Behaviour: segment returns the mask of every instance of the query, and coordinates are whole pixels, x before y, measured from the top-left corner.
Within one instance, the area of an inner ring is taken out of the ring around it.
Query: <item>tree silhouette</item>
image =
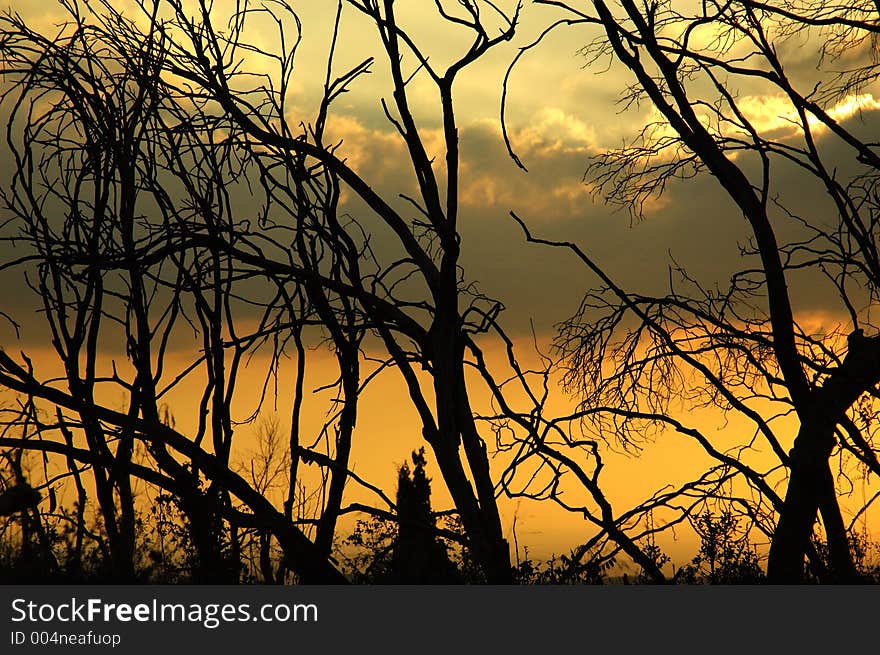
[[[747,231],[742,267],[723,288],[707,284],[674,264],[667,293],[640,293],[623,287],[580,245],[539,238],[514,214],[530,242],[569,249],[599,280],[534,368],[525,368],[501,322],[504,304],[481,293],[462,267],[461,192],[463,174],[455,85],[460,76],[518,33],[521,4],[470,0],[432,4],[433,20],[464,37],[462,49],[437,57],[416,40],[393,0],[343,0],[327,15],[328,51],[313,113],[290,104],[299,76],[303,23],[292,4],[238,2],[226,14],[206,0],[138,0],[126,14],[108,2],[60,1],[68,22],[47,36],[13,13],[0,17],[3,99],[12,167],[0,231],[14,253],[0,268],[25,280],[37,304],[51,356],[14,355],[11,342],[0,347],[0,384],[16,398],[1,409],[6,489],[29,483],[42,500],[11,510],[25,544],[56,568],[82,569],[93,555],[115,581],[139,579],[144,499],[156,499],[154,527],[172,517],[188,566],[162,573],[202,581],[345,582],[332,559],[342,517],[356,513],[399,526],[387,554],[387,575],[399,582],[554,580],[599,581],[625,556],[638,566],[640,581],[668,582],[667,563],[655,537],[688,524],[705,538],[692,578],[723,581],[759,576],[749,545],[756,533],[770,540],[769,581],[798,582],[808,574],[824,581],[857,581],[864,572],[852,527],[872,500],[847,523],[840,498],[857,464],[871,482],[880,471],[875,444],[880,338],[864,307],[875,301],[880,277],[876,145],[847,118],[876,74],[874,6],[827,9],[807,3],[709,2],[685,10],[668,3],[534,1],[566,14],[548,30],[582,26],[595,37],[583,50],[589,62],[610,61],[632,76],[623,104],[648,103],[660,116],[624,147],[594,157],[586,176],[600,195],[641,217],[645,202],[682,180],[710,172]],[[398,376],[462,529],[435,524],[423,449],[400,469],[396,499],[352,470],[352,453],[359,438],[358,418],[365,390],[381,376]],[[692,479],[625,508],[606,492],[608,446],[633,450],[663,432],[677,432],[700,446],[712,463]],[[547,572],[512,568],[497,498],[499,494],[554,503],[592,528],[592,536]],[[386,87],[378,100],[404,154],[396,168],[409,179],[389,191],[373,181],[331,129],[342,96],[378,70]],[[849,324],[818,335],[799,319],[798,298],[821,285]],[[713,408],[750,426],[731,448],[673,409],[682,400],[688,409]],[[263,450],[241,467],[242,436],[281,397],[291,414],[257,437]],[[343,15],[369,27],[378,47],[342,66]],[[818,39],[814,80],[786,60],[791,38]],[[785,129],[754,116],[740,87],[783,103]],[[243,409],[243,370],[268,360],[255,405]],[[456,573],[442,540],[455,540],[480,571]],[[547,403],[560,378],[578,407],[552,416]],[[331,354],[333,373],[310,395],[318,348]],[[822,207],[789,196],[784,178],[824,193]],[[77,493],[73,509],[58,510],[54,489],[63,481]],[[435,99],[426,120],[413,109],[425,92]],[[749,457],[758,443],[776,459],[770,464]],[[192,400],[181,408],[170,401],[187,386]],[[318,405],[325,420],[316,431],[308,422]],[[24,471],[25,456],[40,460],[42,471]],[[489,346],[504,354],[500,365],[485,354]],[[62,541],[71,555],[51,564]],[[373,500],[352,502],[354,485]],[[843,53],[867,53],[839,67]]]
[[[370,380],[391,370],[401,376],[464,527],[472,554],[489,582],[510,583],[512,574],[484,438],[472,410],[466,366],[485,368],[477,336],[492,333],[506,339],[496,319],[504,307],[467,283],[460,265],[459,202],[460,157],[453,85],[458,75],[515,33],[520,6],[507,15],[489,2],[464,2],[451,13],[439,3],[436,18],[469,38],[470,44],[441,70],[398,23],[394,1],[338,3],[320,102],[314,117],[294,116],[288,107],[302,25],[292,5],[238,3],[226,17],[204,0],[191,2],[136,2],[139,12],[125,14],[108,3],[61,2],[69,18],[62,30],[47,38],[13,14],[4,16],[1,49],[10,83],[5,96],[16,169],[7,204],[13,218],[6,225],[7,237],[28,253],[6,265],[32,276],[65,378],[54,381],[37,366],[0,351],[0,383],[24,399],[7,424],[29,426],[22,438],[3,437],[2,447],[58,454],[91,471],[118,578],[132,578],[135,514],[134,485],[142,481],[176,497],[200,560],[215,578],[226,570],[224,549],[240,550],[242,535],[256,531],[277,541],[291,570],[303,581],[340,581],[329,559],[340,515],[375,508],[343,504],[348,483],[362,484],[390,506],[382,492],[352,473],[349,462],[359,397]],[[324,134],[336,100],[377,64],[371,56],[343,72],[337,71],[336,52],[342,9],[360,16],[375,28],[390,83],[385,111],[408,155],[413,186],[384,197],[345,159],[344,147]],[[234,416],[240,373],[256,352],[272,354],[262,399],[285,356],[294,357],[287,494],[280,512],[256,485],[234,470],[235,433],[258,415]],[[319,340],[334,353],[338,371],[326,425],[312,440],[302,433],[309,346]],[[410,96],[414,75],[433,87],[441,131],[442,171],[427,146],[430,136],[414,120]],[[191,433],[164,419],[163,400],[175,389],[195,379],[202,386]],[[297,503],[304,464],[321,469],[316,508]],[[171,370],[168,352],[185,344],[198,353],[188,365]],[[250,25],[267,16],[277,32],[264,35],[258,46],[248,40]],[[108,392],[126,398],[121,411],[106,402]],[[236,205],[237,194],[259,199],[244,209]],[[112,344],[123,354],[118,363],[104,358]],[[351,194],[358,201],[342,208],[342,194]],[[366,357],[364,339],[381,355]]]
[[[63,34],[47,39],[13,15],[4,17],[2,49],[12,81],[4,97],[13,114],[7,128],[15,164],[12,188],[4,197],[11,217],[8,237],[27,253],[7,266],[23,266],[46,316],[55,351],[65,371],[63,387],[39,380],[29,358],[23,366],[1,351],[3,384],[26,399],[7,413],[10,425],[22,425],[23,438],[3,440],[3,446],[65,455],[71,474],[81,463],[90,466],[114,580],[134,578],[136,525],[133,477],[172,494],[185,517],[198,563],[197,580],[232,581],[238,576],[226,553],[240,524],[272,530],[302,580],[343,581],[339,575],[299,529],[229,467],[235,421],[230,403],[242,362],[289,307],[267,306],[258,295],[241,301],[234,282],[242,279],[229,258],[197,235],[201,229],[232,230],[228,190],[242,177],[234,150],[213,146],[217,126],[161,81],[164,42],[155,13],[144,32],[107,5],[99,15],[69,3],[70,22]],[[191,437],[178,433],[163,407],[162,398],[196,370],[205,383],[197,407],[197,428]],[[202,354],[180,372],[168,373],[167,351],[180,344],[181,322],[193,331]],[[264,306],[261,323],[254,333],[242,334],[234,318],[243,305]],[[127,399],[124,410],[112,409],[98,400],[99,390],[113,387]],[[124,363],[103,359],[112,342],[123,353]],[[43,403],[48,403],[56,421],[45,420]],[[294,338],[300,322],[308,319],[301,315],[292,321]],[[242,514],[233,497],[253,514]],[[212,451],[201,447],[207,437]]]
[[[407,584],[447,584],[459,581],[459,577],[443,543],[437,538],[435,521],[430,502],[430,482],[425,473],[426,460],[423,448],[412,454],[413,470],[405,463],[399,468],[397,494],[398,532],[394,544],[391,567],[392,582]]]
[[[444,518],[443,528],[437,526],[437,515],[433,512],[430,499],[430,482],[425,473],[426,460],[423,448],[412,453],[413,469],[406,461],[399,467],[395,512],[358,520],[354,530],[345,540],[348,573],[354,581],[371,584],[448,584],[481,579],[480,574],[467,566],[466,546],[467,542],[459,523]],[[451,556],[450,544],[454,544],[458,551],[455,561]]]
[[[602,288],[587,294],[578,312],[560,331],[557,347],[568,363],[566,383],[582,397],[581,416],[609,440],[633,446],[649,435],[669,430],[693,439],[717,464],[707,476],[739,480],[722,494],[771,540],[767,579],[787,583],[803,581],[805,555],[815,576],[845,583],[858,579],[840,499],[855,461],[872,481],[879,472],[872,414],[880,375],[880,337],[865,308],[877,300],[877,189],[878,155],[875,143],[844,110],[877,75],[875,4],[833,7],[810,2],[709,2],[685,8],[674,3],[592,2],[582,4],[538,1],[567,12],[567,24],[600,30],[583,51],[589,62],[610,61],[623,66],[632,80],[621,96],[625,108],[647,102],[659,116],[624,147],[598,155],[586,175],[601,196],[641,217],[645,202],[679,181],[710,173],[748,230],[743,267],[724,288],[702,283],[674,263],[667,295],[643,294],[625,289],[604,270],[599,256],[570,243],[531,240],[569,249],[596,275]],[[716,407],[749,423],[751,435],[730,449],[670,409],[681,398],[691,407]],[[833,310],[847,326],[823,334],[810,331],[799,317],[798,299],[811,292],[837,300]],[[767,123],[748,105],[756,96],[779,102],[781,119]],[[827,569],[812,540],[818,513],[827,543]],[[758,442],[773,454],[775,464],[750,463],[749,450]],[[824,198],[810,205],[792,188],[817,190]],[[804,58],[812,56],[815,68],[803,76]],[[784,419],[797,417],[795,434]],[[854,522],[867,509],[856,508]]]

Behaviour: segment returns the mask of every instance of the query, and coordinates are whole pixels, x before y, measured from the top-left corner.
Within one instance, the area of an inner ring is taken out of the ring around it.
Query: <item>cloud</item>
[[[760,133],[776,134],[782,137],[799,135],[801,131],[799,118],[789,98],[784,94],[756,95],[743,97],[738,103],[745,116]],[[848,95],[834,105],[825,110],[831,119],[840,122],[850,119],[865,112],[880,110],[880,102],[870,93]],[[807,121],[814,133],[826,133],[828,129],[817,116],[808,113]]]
[[[595,127],[557,107],[544,107],[535,114],[527,125],[513,132],[512,139],[517,148],[529,153],[545,156],[549,153],[568,153],[575,152],[588,153],[597,149],[597,139]]]
[[[368,180],[381,181],[391,176],[401,168],[403,162],[408,160],[405,144],[399,135],[389,129],[379,129],[368,127],[358,118],[350,115],[334,115],[329,118],[325,143],[340,143],[336,153],[352,169],[363,174]]]
[[[460,205],[473,212],[506,214],[511,210],[518,210],[544,220],[575,216],[590,200],[591,188],[582,180],[589,156],[598,151],[593,127],[559,109],[547,107],[539,111],[525,127],[512,131],[510,136],[518,155],[534,172],[527,174],[518,168],[505,149],[498,121],[478,120],[459,128],[461,158],[459,167]],[[400,193],[413,194],[418,191],[405,141],[391,126],[372,127],[355,115],[334,115],[328,122],[326,143],[339,143],[337,155],[366,181],[388,198],[396,198]],[[445,145],[442,129],[429,127],[420,129],[423,144],[433,163],[435,174],[442,187],[446,178]]]

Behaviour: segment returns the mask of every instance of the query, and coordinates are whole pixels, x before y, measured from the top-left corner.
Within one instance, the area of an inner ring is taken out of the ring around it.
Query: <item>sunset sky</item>
[[[512,145],[529,172],[519,169],[506,153],[499,124],[502,80],[515,54],[564,13],[526,2],[518,35],[462,74],[455,87],[462,153],[461,232],[465,277],[506,306],[503,322],[515,340],[525,363],[536,361],[530,327],[542,349],[549,349],[557,323],[573,315],[585,290],[599,282],[569,253],[528,244],[508,213],[522,215],[536,235],[578,242],[624,288],[649,294],[668,291],[672,259],[708,288],[726,283],[732,273],[744,267],[739,250],[748,238],[748,225],[709,174],[670,185],[663,196],[650,202],[642,219],[603,204],[583,178],[591,156],[622,144],[659,116],[648,103],[626,109],[617,102],[631,80],[626,71],[603,60],[588,67],[579,49],[599,34],[596,27],[561,27],[522,59],[510,77],[507,118]],[[339,152],[375,188],[390,198],[414,187],[405,147],[384,116],[379,98],[391,96],[386,62],[370,22],[346,6],[333,70],[338,75],[368,57],[377,57],[370,72],[337,101],[328,123],[329,134],[343,142]],[[421,441],[416,417],[397,374],[387,373],[369,387],[362,398],[352,460],[353,470],[392,494],[397,467]],[[671,433],[646,446],[640,457],[609,453],[606,482],[612,499],[621,510],[668,483],[680,482],[705,462],[695,446]],[[302,42],[297,55],[298,77],[290,99],[292,115],[306,123],[313,120],[320,94],[337,3],[330,0],[292,1],[302,23]],[[503,500],[501,506],[508,532],[516,515],[518,541],[538,557],[567,551],[593,532],[580,518],[542,504]],[[0,321],[0,339],[5,350],[30,352],[43,377],[60,372],[47,347],[43,319],[32,311],[37,298],[20,282],[20,270],[2,276],[6,296],[2,306],[24,326],[20,339]],[[400,22],[437,67],[468,47],[461,30],[444,22],[426,0],[399,1]],[[818,333],[851,326],[831,288],[813,278],[794,278],[789,281],[800,322]],[[766,131],[786,135],[792,110],[782,97],[754,83],[735,89],[754,122]],[[877,129],[880,90],[873,86],[840,100],[829,112],[865,134]],[[822,192],[792,167],[779,167],[775,180],[776,192],[795,208],[816,213],[828,206]],[[425,76],[415,78],[410,97],[423,134],[441,144],[438,100]],[[682,413],[724,443],[734,443],[748,427],[710,411],[686,413]],[[815,42],[793,39],[782,52],[798,82],[815,75]],[[241,380],[240,416],[249,415],[256,403],[267,360],[256,357]],[[11,9],[49,30],[63,14],[46,0],[15,0]],[[321,351],[311,357],[310,387],[326,384],[335,373],[331,354]],[[172,402],[178,425],[184,432],[195,425],[184,409],[199,381],[180,389]],[[276,44],[268,22],[256,21],[249,36],[268,49]],[[306,420],[314,431],[321,424],[327,395],[311,401]],[[844,148],[820,133],[820,144],[846,173]],[[439,473],[432,467],[436,508],[449,506]],[[693,552],[692,538],[680,533],[681,543],[667,548],[681,559]],[[550,402],[561,411],[577,402],[557,388]],[[277,412],[283,424],[289,418],[290,395],[280,391]],[[10,171],[5,158],[0,158],[0,183],[7,185]],[[184,348],[173,354],[182,370],[192,353]],[[236,453],[246,461],[250,447],[243,442]],[[796,229],[780,223],[780,234],[797,235]],[[228,1],[216,1],[216,16],[222,16]],[[858,308],[864,316],[880,320],[867,306]],[[491,345],[489,355],[500,360],[502,351]],[[849,53],[854,61],[866,53]]]

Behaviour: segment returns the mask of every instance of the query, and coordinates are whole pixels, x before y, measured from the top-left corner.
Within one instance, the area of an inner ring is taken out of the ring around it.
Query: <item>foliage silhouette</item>
[[[757,584],[764,580],[764,573],[760,566],[758,557],[748,540],[748,535],[739,533],[738,529],[740,521],[730,512],[722,512],[716,516],[708,510],[694,518],[694,527],[701,540],[699,552],[689,564],[679,569],[676,574],[677,581],[685,583],[722,584]]]

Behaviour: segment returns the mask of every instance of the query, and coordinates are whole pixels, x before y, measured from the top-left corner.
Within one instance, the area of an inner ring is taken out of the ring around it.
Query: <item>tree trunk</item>
[[[485,448],[475,431],[464,379],[463,354],[463,342],[458,331],[458,312],[440,313],[444,305],[439,302],[433,328],[433,370],[439,433],[431,442],[438,465],[459,512],[473,553],[490,584],[511,584],[513,580],[508,543],[503,537],[499,515],[489,474],[489,463]],[[463,441],[465,455],[474,485],[468,478],[459,451]],[[455,308],[455,298],[450,294],[447,306]]]
[[[791,453],[790,478],[783,506],[771,544],[768,563],[768,582],[775,584],[796,584],[804,582],[804,561],[820,505],[822,509],[829,540],[830,573],[834,582],[852,582],[856,578],[845,530],[836,501],[833,477],[828,461],[834,444],[833,427],[828,421],[808,420],[803,422]]]

